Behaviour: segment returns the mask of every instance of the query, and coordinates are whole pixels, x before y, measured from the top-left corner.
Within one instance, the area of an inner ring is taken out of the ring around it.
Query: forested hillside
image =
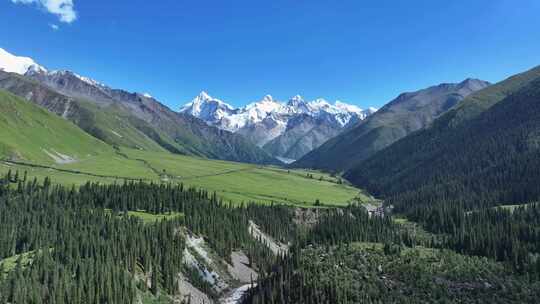
[[[540,196],[540,162],[540,76],[530,81],[520,81],[518,85],[514,85],[516,78],[522,79],[540,73],[540,68],[506,81],[497,85],[498,90],[491,88],[435,121],[432,127],[411,135],[377,154],[346,174],[353,183],[364,186],[377,195],[384,196],[388,204],[393,204],[396,212],[406,212],[434,204],[461,204],[470,209],[480,206],[492,206],[502,204],[520,204],[538,200]],[[495,101],[503,94],[508,95],[500,101]],[[475,114],[480,109],[487,109],[483,113]]]
[[[540,261],[534,257],[540,252],[538,245],[538,207],[516,210],[515,216],[506,211],[476,214],[468,219],[462,211],[461,216],[468,222],[452,235],[445,233],[429,233],[414,225],[389,217],[370,217],[362,207],[351,207],[322,215],[321,221],[299,238],[290,255],[282,260],[272,273],[258,281],[258,285],[249,292],[242,303],[535,303],[540,295]]]
[[[430,233],[390,216],[370,216],[363,206],[351,206],[341,209],[295,210],[285,206],[229,205],[205,191],[178,185],[135,182],[112,185],[87,184],[78,188],[54,186],[48,178],[42,181],[28,180],[25,172],[9,172],[0,182],[0,302],[12,303],[138,303],[142,300],[146,303],[202,303],[191,296],[203,295],[207,302],[230,303],[224,295],[239,282],[226,280],[224,290],[221,268],[233,262],[238,252],[245,252],[249,262],[245,265],[257,271],[259,276],[246,281],[251,288],[238,302],[251,303],[423,303],[432,301],[470,303],[534,303],[540,294],[540,261],[534,257],[540,250],[538,206],[513,210],[480,210],[469,213],[454,208],[452,214],[442,214],[445,220],[419,214],[418,221],[436,233]],[[289,255],[274,256],[267,242],[272,239],[290,245]],[[222,262],[207,265],[206,249],[193,245],[204,241]],[[253,235],[250,229],[253,221],[267,234],[266,241]],[[190,262],[195,257],[203,260],[194,264]],[[313,216],[316,221],[305,221]]]
[[[329,140],[320,147],[310,152],[291,166],[295,167],[317,168],[335,172],[341,172],[353,168],[364,160],[403,137],[413,132],[429,125],[432,121],[471,94],[486,87],[490,83],[477,79],[467,79],[460,83],[445,83],[414,92],[403,93],[366,119],[335,137]]]
[[[135,303],[142,297],[184,300],[189,298],[189,290],[179,289],[180,283],[185,279],[196,288],[207,292],[210,297],[218,297],[218,291],[190,261],[185,255],[193,249],[187,251],[186,239],[193,237],[183,231],[203,236],[223,260],[230,261],[233,250],[244,250],[251,262],[249,266],[259,270],[263,275],[274,259],[265,246],[253,239],[248,232],[248,215],[255,217],[261,211],[268,218],[277,217],[280,213],[272,207],[249,209],[242,207],[231,208],[203,190],[189,189],[179,185],[157,185],[138,183],[104,186],[88,184],[78,189],[52,185],[50,180],[39,181],[26,179],[26,174],[11,172],[0,180],[0,303]],[[133,214],[146,214],[143,221]]]

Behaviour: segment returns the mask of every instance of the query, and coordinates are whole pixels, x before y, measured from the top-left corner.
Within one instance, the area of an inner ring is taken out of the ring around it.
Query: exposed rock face
[[[298,159],[312,150],[320,146],[330,138],[337,136],[344,129],[336,122],[323,117],[315,118],[304,114],[294,118],[289,121],[286,131],[281,135],[272,140],[265,145],[264,149],[273,155],[278,155],[290,159]]]
[[[337,101],[333,105],[322,99],[307,102],[299,95],[292,97],[286,104],[276,100],[268,94],[261,100],[240,108],[235,108],[220,100],[209,96],[206,92],[202,92],[191,102],[182,107],[180,112],[200,118],[210,125],[216,126],[222,129],[240,134],[252,142],[263,148],[272,155],[281,159],[297,159],[347,128],[359,122],[374,113],[376,109],[363,110],[355,106]]]

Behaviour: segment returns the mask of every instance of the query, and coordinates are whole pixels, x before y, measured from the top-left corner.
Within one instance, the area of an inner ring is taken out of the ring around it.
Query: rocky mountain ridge
[[[188,114],[201,119],[210,125],[242,135],[257,145],[262,147],[272,155],[282,158],[297,159],[347,128],[361,121],[378,110],[374,108],[360,109],[359,107],[338,101],[332,104],[322,98],[307,102],[299,95],[294,96],[286,102],[277,101],[270,95],[266,95],[259,101],[251,103],[243,107],[235,108],[223,101],[213,97],[203,91],[189,103],[181,108],[179,112]]]

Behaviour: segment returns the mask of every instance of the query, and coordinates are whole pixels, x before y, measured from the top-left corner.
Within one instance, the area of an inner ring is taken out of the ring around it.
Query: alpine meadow
[[[0,304],[223,304],[538,303],[540,292],[540,23],[538,1],[408,1],[270,2],[204,0],[196,2],[163,0],[151,2],[56,0],[0,0],[0,131]]]

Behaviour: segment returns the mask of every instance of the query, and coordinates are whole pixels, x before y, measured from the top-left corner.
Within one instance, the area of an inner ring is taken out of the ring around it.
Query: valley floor
[[[121,182],[125,180],[141,180],[149,182],[163,182],[182,183],[187,186],[199,187],[215,193],[223,199],[238,204],[251,201],[268,204],[273,202],[301,206],[313,206],[318,199],[323,206],[344,206],[357,199],[368,199],[360,191],[337,178],[321,172],[304,170],[291,170],[270,166],[261,166],[234,162],[210,160],[161,152],[150,152],[123,148],[119,148],[113,153],[107,153],[91,156],[68,163],[37,163],[30,161],[4,161],[0,163],[0,173],[5,173],[10,170],[22,172],[27,171],[29,177],[42,179],[49,175],[55,182],[67,185],[82,185],[89,181],[107,183]]]

